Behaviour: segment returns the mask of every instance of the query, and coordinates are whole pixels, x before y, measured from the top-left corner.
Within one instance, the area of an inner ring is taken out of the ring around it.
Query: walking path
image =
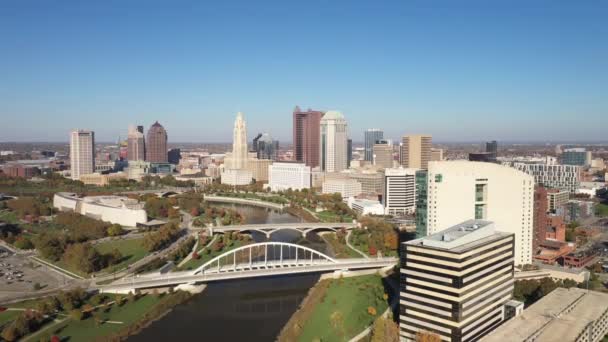
[[[345,238],[346,243],[348,247],[356,252],[362,256],[367,259],[370,257],[350,244],[349,239],[352,231],[349,230]]]

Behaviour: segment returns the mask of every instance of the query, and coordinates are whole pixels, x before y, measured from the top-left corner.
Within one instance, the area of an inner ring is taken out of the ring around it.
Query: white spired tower
[[[348,142],[347,123],[342,113],[335,111],[328,111],[321,120],[320,125],[320,160],[321,170],[325,172],[339,172],[347,168],[348,158],[347,154]]]
[[[232,169],[246,169],[247,167],[248,154],[247,141],[247,136],[246,123],[241,112],[238,112],[234,125],[233,138],[233,145],[232,154],[233,162]]]
[[[252,171],[248,169],[248,155],[247,140],[246,123],[241,112],[238,112],[234,125],[232,154],[226,156],[224,163],[225,168],[221,175],[221,180],[222,184],[235,185],[247,185],[251,183],[253,176]]]

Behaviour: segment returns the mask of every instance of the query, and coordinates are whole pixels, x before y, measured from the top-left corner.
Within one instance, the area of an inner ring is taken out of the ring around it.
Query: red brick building
[[[533,251],[536,251],[540,246],[546,239],[547,225],[547,213],[548,207],[547,192],[546,188],[540,186],[536,186],[534,194],[534,201],[533,224]]]
[[[320,162],[320,122],[325,112],[309,110],[307,111],[303,111],[297,106],[296,106],[293,113],[293,133],[294,155],[295,160],[304,163],[312,168],[319,166]]]
[[[19,164],[12,164],[3,167],[3,171],[7,176],[12,177],[31,178],[36,176],[40,174],[40,170],[36,167],[31,166],[27,166]]]

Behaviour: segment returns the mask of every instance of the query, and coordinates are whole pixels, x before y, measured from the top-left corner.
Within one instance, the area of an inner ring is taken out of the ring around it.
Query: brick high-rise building
[[[308,166],[313,167],[319,166],[320,162],[320,144],[320,122],[325,112],[311,110],[303,111],[297,106],[296,106],[293,112],[293,134],[294,156],[296,161],[303,162]]]
[[[168,161],[167,139],[168,139],[167,133],[163,126],[156,121],[150,128],[147,134],[146,157],[146,161],[153,163],[167,163]]]
[[[534,192],[533,229],[533,253],[535,253],[540,244],[546,240],[547,227],[548,223],[547,212],[548,208],[547,189],[541,186],[536,186]]]

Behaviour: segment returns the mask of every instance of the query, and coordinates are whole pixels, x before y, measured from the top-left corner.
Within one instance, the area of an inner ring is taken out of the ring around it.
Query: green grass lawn
[[[339,242],[337,238],[336,233],[328,233],[323,235],[323,237],[331,246],[334,252],[336,258],[358,258],[362,257],[360,254],[348,247],[345,243]]]
[[[0,327],[2,327],[6,324],[12,321],[19,315],[23,312],[19,311],[3,311],[5,312],[0,312]]]
[[[122,269],[146,256],[148,252],[143,246],[143,239],[130,239],[126,240],[114,240],[95,245],[95,247],[101,254],[111,253],[114,249],[118,249],[123,256],[123,260],[119,264],[113,265],[101,271],[105,273],[111,273]]]
[[[227,245],[220,251],[213,251],[211,248],[209,255],[202,251],[198,253],[200,257],[199,259],[192,258],[181,267],[180,266],[179,270],[191,270],[195,269],[210,260],[226,252],[248,244],[253,243],[250,241],[246,242],[243,240],[235,240],[232,246]],[[218,242],[216,241],[214,244]]]
[[[343,221],[340,221],[341,217],[341,215],[339,215],[329,211],[322,211],[317,213],[316,214],[317,218],[321,220],[322,222],[352,222],[353,218],[353,217],[348,215],[342,216],[342,220]]]
[[[298,341],[309,342],[317,339],[325,342],[334,341],[347,341],[362,331],[386,310],[388,306],[387,302],[383,299],[384,289],[381,276],[376,275],[370,275],[357,277],[332,280],[326,293],[320,303],[316,305],[313,313],[308,321],[304,322]],[[376,309],[376,315],[368,314],[368,306]]]
[[[69,320],[64,328],[60,328],[56,333],[62,340],[68,340],[71,342],[88,341],[92,341],[100,337],[109,335],[117,332],[140,319],[148,311],[162,299],[152,295],[147,295],[132,303],[127,303],[120,307],[113,305],[111,310],[106,313],[101,311],[97,311],[101,319],[122,322],[123,324],[104,323],[96,326],[94,319],[90,318],[80,321]]]
[[[603,217],[608,217],[608,204],[600,203],[598,204],[597,204],[595,209],[596,211],[596,215]]]

